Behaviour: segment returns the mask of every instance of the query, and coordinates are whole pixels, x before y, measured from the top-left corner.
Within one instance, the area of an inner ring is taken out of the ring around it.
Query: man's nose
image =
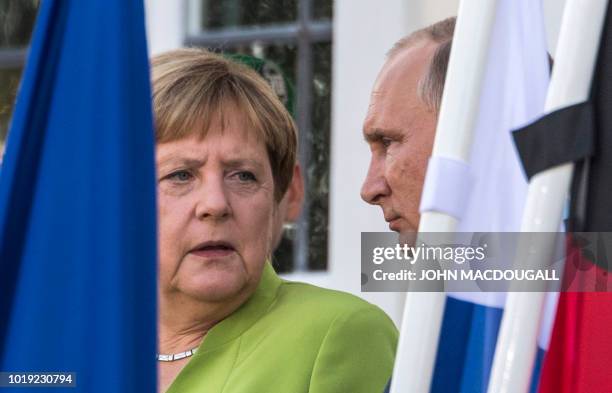
[[[380,204],[380,199],[390,194],[390,190],[384,175],[384,169],[381,164],[376,162],[373,160],[370,164],[367,175],[361,189],[361,198],[366,202],[372,204]]]
[[[200,219],[212,219],[217,220],[227,218],[231,212],[231,207],[226,188],[222,177],[218,178],[210,178],[204,181],[202,186],[198,191],[198,199],[195,212],[197,217]]]

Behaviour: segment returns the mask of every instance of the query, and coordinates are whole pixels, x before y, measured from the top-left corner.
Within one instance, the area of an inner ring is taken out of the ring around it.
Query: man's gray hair
[[[418,30],[396,42],[387,55],[390,58],[407,48],[422,40],[429,40],[439,44],[433,56],[428,70],[426,74],[420,81],[418,89],[418,94],[426,105],[438,114],[440,108],[444,86],[448,65],[456,21],[455,16],[441,21],[422,29]]]

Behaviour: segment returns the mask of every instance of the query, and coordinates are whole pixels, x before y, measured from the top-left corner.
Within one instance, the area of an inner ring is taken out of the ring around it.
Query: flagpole
[[[489,39],[496,8],[497,0],[474,1],[468,0],[460,3],[438,123],[432,156],[455,160],[466,163],[469,158],[472,136],[477,117],[482,83],[487,57]],[[390,393],[429,393],[446,297],[445,292],[407,292],[402,323]],[[419,232],[454,232],[457,225],[457,218],[445,213],[433,211],[422,212],[419,228]]]
[[[565,7],[557,49],[557,56],[553,70],[545,108],[546,113],[574,104],[585,101],[588,97],[608,0],[568,0]],[[497,345],[488,389],[488,393],[525,393],[529,389],[536,352],[541,313],[546,293],[513,292],[508,296]],[[526,202],[521,229],[522,232],[557,232],[560,226],[573,171],[574,164],[564,164],[535,175],[529,183]],[[539,241],[528,245],[530,252],[524,256],[538,263],[552,257],[554,245]]]

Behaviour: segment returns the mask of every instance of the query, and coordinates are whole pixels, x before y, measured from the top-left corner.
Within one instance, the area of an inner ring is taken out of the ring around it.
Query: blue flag
[[[100,392],[153,392],[156,388],[156,229],[154,139],[143,5],[141,1],[103,0],[44,0],[41,4],[21,87],[18,95],[0,177],[0,371],[33,372],[75,372],[77,387],[65,391]]]
[[[458,226],[458,232],[519,232],[527,192],[527,183],[510,132],[532,121],[543,114],[549,79],[549,71],[542,4],[540,0],[499,0],[497,4],[496,15],[491,34],[478,114],[469,162],[472,180],[470,197]],[[431,392],[483,393],[487,391],[494,354],[506,299],[506,293],[465,292],[448,294],[442,323]]]

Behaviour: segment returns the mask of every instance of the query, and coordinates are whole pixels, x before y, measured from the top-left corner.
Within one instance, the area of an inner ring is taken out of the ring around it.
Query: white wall
[[[145,0],[145,6],[147,30],[148,48],[150,55],[158,54],[162,52],[181,47],[183,43],[187,29],[186,23],[187,19],[187,0]]]

